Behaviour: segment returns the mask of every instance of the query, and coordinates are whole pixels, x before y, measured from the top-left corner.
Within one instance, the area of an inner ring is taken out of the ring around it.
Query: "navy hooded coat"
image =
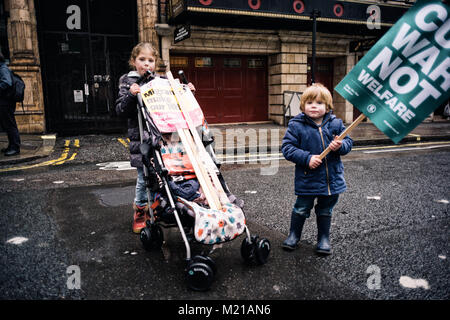
[[[282,153],[286,159],[295,163],[295,195],[332,195],[341,193],[346,190],[346,185],[344,177],[344,168],[340,157],[350,152],[354,141],[347,135],[343,140],[341,148],[337,152],[332,151],[328,154],[319,167],[315,169],[310,169],[308,165],[312,156],[321,154],[328,146],[333,139],[345,130],[342,120],[337,118],[330,111],[324,115],[322,124],[319,126],[310,118],[303,113],[301,113],[289,121],[288,128],[282,141]]]

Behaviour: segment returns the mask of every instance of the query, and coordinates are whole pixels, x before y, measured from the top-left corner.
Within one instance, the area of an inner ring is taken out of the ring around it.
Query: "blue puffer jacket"
[[[331,151],[323,161],[321,165],[315,169],[310,169],[308,165],[312,155],[318,155],[322,153],[330,143],[334,137],[340,134],[345,128],[342,121],[329,112],[324,117],[322,124],[319,126],[310,118],[303,113],[290,120],[288,127],[282,142],[282,153],[286,159],[295,163],[295,195],[332,195],[341,193],[346,190],[346,185],[344,177],[344,168],[340,156],[350,152],[354,141],[347,135],[343,140],[341,148],[335,152]]]

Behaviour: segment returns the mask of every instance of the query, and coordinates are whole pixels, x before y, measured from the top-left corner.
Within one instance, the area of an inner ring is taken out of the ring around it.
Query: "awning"
[[[246,28],[281,29],[290,30],[311,30],[311,15],[314,9],[321,13],[317,19],[319,32],[324,32],[346,34],[377,35],[384,33],[390,27],[409,9],[410,5],[360,0],[344,0],[338,1],[322,0],[191,0],[171,0],[169,10],[169,23],[174,25],[179,24],[191,24],[195,25]],[[369,26],[375,23],[379,23],[379,28]]]

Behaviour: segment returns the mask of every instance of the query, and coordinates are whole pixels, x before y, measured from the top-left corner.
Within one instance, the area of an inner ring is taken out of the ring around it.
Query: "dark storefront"
[[[124,120],[115,116],[115,101],[117,94],[118,78],[129,70],[128,61],[131,50],[137,41],[136,1],[129,1],[111,0],[65,0],[59,1],[35,0],[40,53],[46,109],[47,130],[61,134],[74,134],[108,132],[124,129]]]

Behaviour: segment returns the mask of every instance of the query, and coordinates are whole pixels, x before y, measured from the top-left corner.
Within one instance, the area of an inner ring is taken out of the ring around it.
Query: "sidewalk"
[[[281,145],[281,141],[287,128],[270,122],[263,123],[237,124],[213,124],[209,126],[215,136],[216,146],[216,153],[233,153],[237,151],[242,152],[261,150],[269,152],[278,152]],[[5,157],[3,153],[0,154],[0,166],[30,161],[49,156],[53,151],[56,140],[56,134],[32,135],[34,134],[21,134],[22,143],[20,155],[11,157]],[[399,143],[424,141],[450,140],[450,121],[442,120],[443,121],[424,122],[417,127],[407,136]],[[371,123],[362,123],[354,129],[350,135],[354,141],[354,146],[388,144],[394,144],[391,140],[380,131]],[[9,144],[5,132],[0,132],[0,148],[4,148]],[[119,133],[117,137],[122,137]]]
[[[50,155],[53,151],[56,140],[56,134],[35,135],[31,134],[21,134],[21,153],[16,156],[7,157],[2,153],[0,153],[0,166],[3,165],[13,164],[30,161],[40,158],[46,157]],[[0,148],[6,148],[8,145],[8,140],[6,135],[3,131],[0,134]]]

